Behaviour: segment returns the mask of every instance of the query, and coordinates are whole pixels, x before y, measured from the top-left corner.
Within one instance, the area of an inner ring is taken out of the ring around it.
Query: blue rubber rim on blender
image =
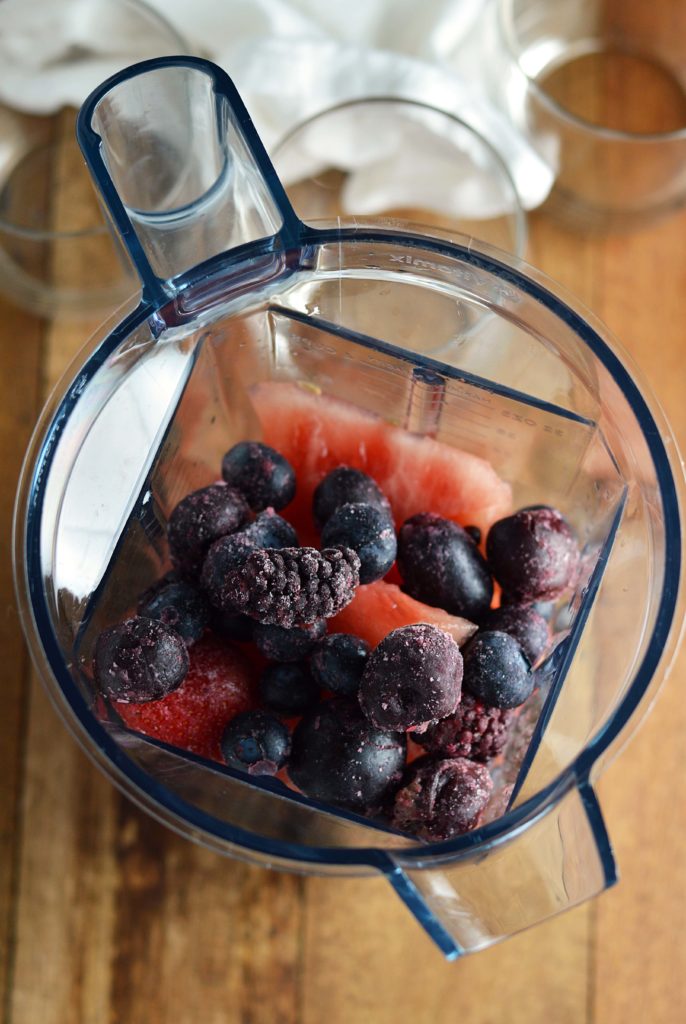
[[[599,850],[607,886],[616,879],[614,861],[597,800],[588,780],[592,767],[627,725],[648,687],[661,658],[673,623],[678,593],[682,545],[677,490],[667,452],[654,419],[635,382],[612,350],[581,316],[541,284],[491,256],[456,243],[369,227],[317,229],[301,223],[293,212],[239,98],[226,74],[215,68],[215,84],[228,95],[245,133],[258,144],[253,151],[274,197],[283,197],[284,227],[275,238],[248,244],[232,252],[230,261],[220,255],[173,281],[178,291],[216,267],[274,252],[277,238],[284,251],[347,241],[402,245],[454,258],[491,274],[521,290],[565,322],[603,364],[624,395],[639,424],[655,468],[663,510],[665,531],[664,580],[651,637],[639,666],[618,708],[568,768],[545,788],[497,820],[456,839],[401,849],[404,865],[435,858],[456,860],[480,847],[485,851],[508,839],[546,813],[567,790],[577,785]],[[144,280],[141,305],[118,325],[86,362],[59,405],[44,436],[31,474],[25,525],[26,584],[36,629],[47,661],[72,716],[105,763],[109,761],[121,778],[113,780],[147,811],[174,828],[174,823],[155,811],[156,804],[177,820],[223,841],[269,858],[339,867],[366,866],[382,872],[448,957],[460,956],[461,948],[433,915],[408,877],[383,849],[310,847],[261,837],[220,821],[174,795],[131,761],[91,712],[66,666],[52,624],[42,580],[40,531],[46,483],[62,431],[85,386],[127,335],[169,302],[170,296],[157,279]],[[195,66],[207,73],[207,62],[181,56],[147,61],[113,77],[96,91],[83,108],[80,120],[84,124],[101,96],[116,83],[156,67]],[[108,178],[100,183],[105,196],[112,187]]]

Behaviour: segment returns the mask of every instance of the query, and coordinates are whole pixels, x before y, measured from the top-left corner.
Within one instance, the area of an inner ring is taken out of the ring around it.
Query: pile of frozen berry
[[[263,443],[244,441],[229,449],[222,462],[222,480],[186,496],[174,509],[167,524],[172,570],[138,599],[138,614],[102,632],[96,643],[93,666],[96,685],[129,728],[251,774],[276,774],[309,797],[383,820],[397,829],[431,841],[452,837],[477,826],[493,787],[487,764],[503,752],[517,710],[530,696],[535,684],[534,666],[549,642],[548,626],[535,604],[552,600],[573,585],[578,570],[579,546],[565,518],[551,506],[530,506],[498,521],[489,529],[482,554],[480,532],[427,511],[407,519],[396,534],[390,503],[372,478],[357,469],[342,465],[325,475],[313,494],[312,520],[321,538],[320,549],[300,546],[294,527],[278,513],[295,497],[296,475],[283,456]],[[359,587],[381,580],[393,567],[411,598],[476,623],[479,628],[461,651],[453,636],[432,624],[417,622],[390,631],[374,649],[355,634],[329,631],[330,620],[354,599]],[[500,586],[500,606],[494,609],[494,580]]]

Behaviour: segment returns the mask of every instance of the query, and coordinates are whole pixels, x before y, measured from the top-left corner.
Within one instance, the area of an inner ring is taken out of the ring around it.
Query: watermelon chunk
[[[330,631],[351,633],[360,637],[374,647],[393,629],[420,622],[432,624],[451,634],[460,646],[476,632],[477,626],[463,618],[451,615],[442,609],[431,607],[410,597],[395,584],[381,580],[359,587],[351,603],[330,621]]]
[[[430,438],[409,433],[354,405],[313,391],[291,382],[265,382],[253,387],[251,395],[262,428],[263,440],[283,454],[293,465],[297,478],[297,493],[293,502],[283,513],[297,528],[305,531],[305,542],[312,541],[311,504],[313,491],[327,472],[343,463],[368,472],[390,500],[397,526],[416,513],[431,511],[464,525],[476,524],[485,534],[493,522],[511,512],[511,490],[486,460]]]

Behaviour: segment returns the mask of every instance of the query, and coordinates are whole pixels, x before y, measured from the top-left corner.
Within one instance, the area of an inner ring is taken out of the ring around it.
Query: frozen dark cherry
[[[380,728],[395,730],[424,729],[428,724],[454,712],[460,699],[463,670],[463,659],[458,645],[446,632],[432,625],[420,623],[399,628],[389,633],[370,655],[362,677],[359,695],[360,704],[369,721]]]
[[[457,524],[433,513],[422,513],[412,517],[405,522],[398,535],[398,568],[404,582],[404,589],[414,598],[432,606],[443,608],[451,614],[461,616],[476,622],[489,610],[493,594],[493,583],[487,564],[470,535]]]
[[[320,531],[340,506],[352,503],[360,503],[373,506],[391,517],[390,503],[372,478],[360,470],[347,466],[339,466],[328,473],[315,489],[313,496],[313,516],[316,528]]]
[[[268,666],[260,676],[259,691],[263,704],[269,710],[287,716],[300,715],[319,701],[320,687],[313,678],[307,666],[302,664],[289,663]]]
[[[222,462],[222,477],[231,486],[239,490],[245,497],[253,511],[260,511],[270,506],[275,509],[282,509],[293,499],[296,489],[296,479],[294,470],[287,460],[273,448],[260,442],[250,441],[242,441],[231,448],[224,456]]]
[[[475,828],[493,790],[493,782],[486,767],[464,758],[444,758],[428,755],[414,761],[409,767],[403,784],[396,794],[392,816],[392,825],[400,831],[407,832],[429,841],[441,841],[460,835]]]
[[[211,544],[220,537],[231,533],[240,527],[248,520],[250,511],[246,501],[240,492],[222,483],[216,483],[191,493],[180,502],[171,513],[168,525],[168,538],[172,560],[176,569],[186,576],[195,577],[200,572],[204,558]]]
[[[534,664],[546,648],[550,639],[548,625],[544,617],[531,605],[507,605],[491,611],[482,619],[480,625],[483,630],[490,631],[502,631],[514,637],[520,645],[530,663]]]
[[[509,634],[499,631],[484,631],[479,633],[464,647],[464,689],[485,704],[499,708],[506,709],[518,707],[529,697],[534,687],[535,677],[519,643]]]
[[[359,557],[352,549],[342,548],[325,549],[320,552],[313,548],[298,548],[254,550],[239,568],[230,574],[227,580],[226,591],[229,604],[236,611],[244,612],[259,621],[289,628],[296,625],[305,625],[336,614],[352,600],[359,582]]]
[[[157,700],[167,695],[181,685],[189,669],[189,655],[182,637],[173,629],[154,619],[136,616],[103,631],[97,638],[93,666],[95,680],[101,693],[113,700],[137,703]]]
[[[500,754],[507,741],[515,711],[488,706],[465,690],[455,712],[431,726],[422,734],[415,735],[415,740],[428,751],[448,757],[463,757],[485,762]]]
[[[274,715],[261,711],[247,711],[239,714],[230,721],[223,734],[221,741],[221,750],[226,764],[235,769],[246,771],[251,775],[275,775],[287,762],[290,745],[290,736],[287,727]]]
[[[297,535],[291,525],[271,509],[257,516],[254,522],[216,541],[210,546],[203,564],[200,582],[212,605],[217,608],[224,609],[230,607],[226,591],[227,580],[230,573],[239,568],[245,561],[251,552],[258,549],[292,547],[296,547],[298,543]]]
[[[524,603],[555,598],[572,586],[576,578],[580,556],[578,542],[569,524],[559,511],[547,506],[531,506],[496,522],[490,529],[486,544],[487,559],[493,574],[509,598]]]
[[[326,634],[326,621],[322,619],[306,626],[286,628],[277,625],[255,622],[253,630],[253,639],[260,652],[269,660],[283,663],[300,661],[309,655],[314,648],[318,640]]]
[[[395,560],[397,551],[397,541],[392,519],[388,513],[372,505],[360,503],[350,503],[341,506],[334,512],[323,527],[321,538],[323,547],[341,546],[355,550],[360,559],[360,584],[367,584],[382,578],[388,571]]]
[[[138,607],[139,615],[160,621],[175,630],[189,646],[201,637],[209,622],[209,611],[203,596],[194,586],[184,581],[168,583],[143,600]]]
[[[366,641],[353,635],[340,633],[327,635],[317,643],[310,658],[310,666],[313,675],[321,687],[339,695],[354,697],[358,694],[363,673],[369,656],[370,648]]]
[[[356,701],[339,696],[314,707],[303,717],[293,733],[291,755],[288,770],[292,782],[307,796],[358,811],[373,811],[379,808],[401,779],[406,755],[406,740],[403,734],[376,728],[364,717]]]

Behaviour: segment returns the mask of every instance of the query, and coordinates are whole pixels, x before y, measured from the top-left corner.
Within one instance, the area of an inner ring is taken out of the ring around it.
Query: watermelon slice
[[[477,626],[463,618],[451,615],[442,609],[431,607],[410,597],[395,584],[382,580],[359,587],[351,603],[330,621],[330,632],[347,632],[361,637],[374,648],[391,630],[419,622],[432,624],[451,634],[457,643],[461,645],[477,631]]]
[[[328,471],[343,464],[359,468],[373,477],[391,502],[397,526],[416,513],[430,511],[465,525],[477,525],[485,535],[492,522],[511,512],[511,489],[484,459],[433,439],[409,433],[358,407],[290,382],[265,382],[253,387],[251,395],[263,432],[263,440],[283,454],[296,469],[298,491],[294,502],[282,513],[306,534],[300,541],[312,543],[311,502],[314,489]]]

